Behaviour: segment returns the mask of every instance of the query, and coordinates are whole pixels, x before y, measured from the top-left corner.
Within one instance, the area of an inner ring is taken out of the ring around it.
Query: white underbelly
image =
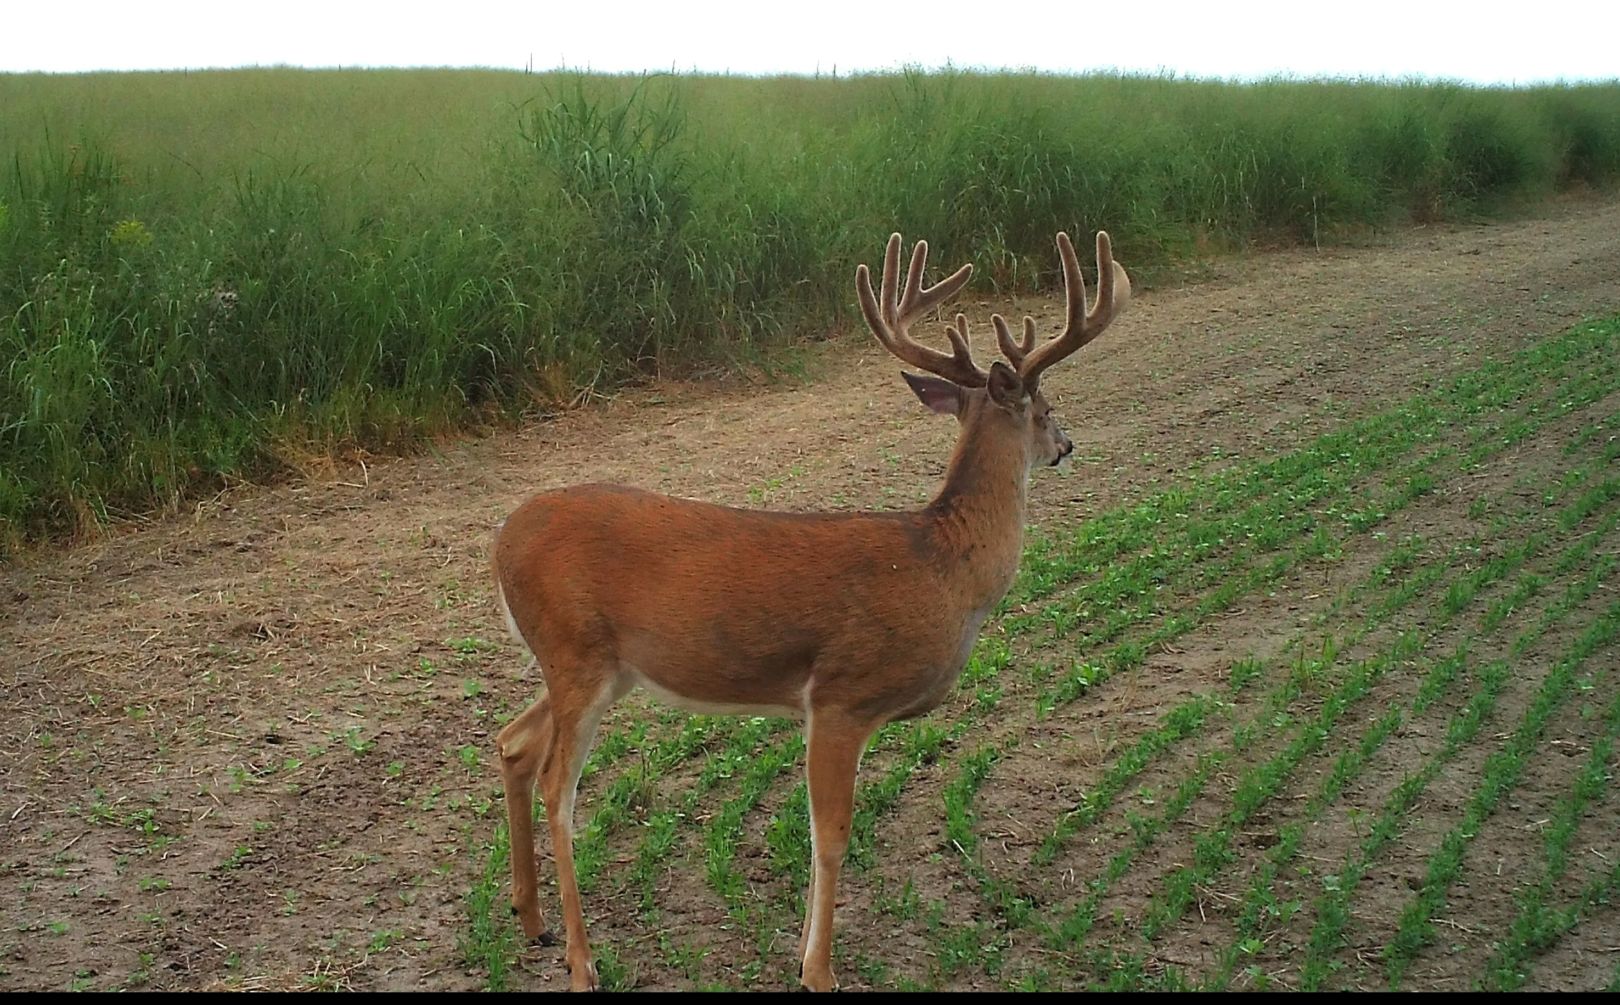
[[[636,686],[643,688],[656,699],[662,703],[691,712],[712,715],[733,715],[803,719],[805,715],[805,705],[760,705],[724,702],[688,696],[657,683],[635,668],[626,666],[625,670]]]

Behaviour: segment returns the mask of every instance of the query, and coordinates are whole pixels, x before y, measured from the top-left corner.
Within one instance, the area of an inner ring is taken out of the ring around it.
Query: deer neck
[[[993,427],[993,417],[980,415],[965,425],[954,450],[943,486],[924,514],[932,523],[938,548],[967,576],[970,591],[994,603],[1010,586],[1020,560],[1027,504],[1028,466],[1021,443]]]

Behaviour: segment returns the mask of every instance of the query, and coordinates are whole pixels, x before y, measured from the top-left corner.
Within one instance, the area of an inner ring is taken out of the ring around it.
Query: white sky
[[[934,0],[926,5],[890,0],[799,0],[792,2],[593,0],[518,3],[495,0],[377,3],[298,0],[251,4],[235,0],[8,0],[0,17],[0,70],[61,72],[268,65],[566,67],[612,72],[673,69],[758,74],[894,69],[903,65],[1032,68],[1057,72],[1118,70],[1202,77],[1251,78],[1269,75],[1444,78],[1487,84],[1620,77],[1620,6],[1615,0],[1499,2],[1210,0],[1201,3],[1118,0]]]

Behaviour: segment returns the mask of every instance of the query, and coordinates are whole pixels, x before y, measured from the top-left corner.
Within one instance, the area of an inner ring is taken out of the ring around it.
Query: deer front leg
[[[599,982],[586,932],[572,854],[573,828],[572,824],[573,792],[557,792],[547,796],[548,820],[553,843],[566,935],[566,956],[570,972],[570,988],[574,991],[593,991],[598,989]]]
[[[805,911],[801,934],[796,955],[801,962],[801,977],[803,969],[803,962],[809,942],[813,912],[812,907],[815,897],[815,876],[814,853],[812,849],[812,859],[810,869],[810,877],[805,898]]]
[[[586,932],[572,852],[574,809],[578,782],[602,715],[628,688],[617,681],[596,677],[592,682],[594,693],[571,689],[566,701],[553,690],[553,752],[541,772],[540,779],[552,841],[566,935],[566,958],[569,966],[571,991],[597,991],[599,982]]]
[[[850,837],[856,775],[863,749],[876,724],[837,713],[813,712],[807,724],[807,767],[812,839],[812,873],[801,964],[801,985],[813,991],[831,991],[838,986],[831,965],[832,937],[838,878]]]

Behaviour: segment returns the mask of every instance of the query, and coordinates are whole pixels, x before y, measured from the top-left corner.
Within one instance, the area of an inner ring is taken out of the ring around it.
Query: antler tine
[[[882,277],[882,291],[883,318],[886,323],[892,325],[898,320],[898,303],[897,299],[898,279],[898,264],[901,245],[901,234],[895,233],[891,237],[886,247]]]
[[[1055,363],[1065,358],[1101,334],[1128,303],[1131,289],[1128,273],[1113,259],[1110,239],[1106,232],[1099,231],[1096,240],[1099,286],[1096,304],[1088,311],[1085,285],[1074,249],[1066,233],[1059,232],[1056,239],[1065,279],[1067,314],[1065,328],[1061,334],[1024,357],[1019,373],[1028,389],[1033,391],[1042,372]]]
[[[1036,324],[1034,318],[1026,315],[1023,320],[1024,328],[1024,335],[1021,342],[1014,342],[1006,322],[1000,314],[993,314],[992,320],[997,336],[999,346],[1003,354],[1016,370],[1023,364],[1025,358],[1034,348],[1036,336]]]
[[[968,341],[969,325],[965,314],[959,312],[955,317],[954,328],[947,328],[946,333],[953,347],[953,357],[965,360],[971,364],[971,356]]]
[[[864,264],[858,265],[856,275],[857,294],[867,323],[881,343],[900,360],[965,387],[980,387],[987,383],[988,375],[973,363],[966,338],[967,324],[964,316],[958,315],[955,328],[946,328],[953,350],[948,354],[919,344],[908,334],[911,324],[959,291],[971,276],[972,267],[969,263],[933,286],[925,288],[922,284],[927,255],[927,242],[919,241],[914,249],[902,293],[899,289],[898,267],[901,235],[892,235],[886,248],[880,298],[873,292],[869,268]]]

